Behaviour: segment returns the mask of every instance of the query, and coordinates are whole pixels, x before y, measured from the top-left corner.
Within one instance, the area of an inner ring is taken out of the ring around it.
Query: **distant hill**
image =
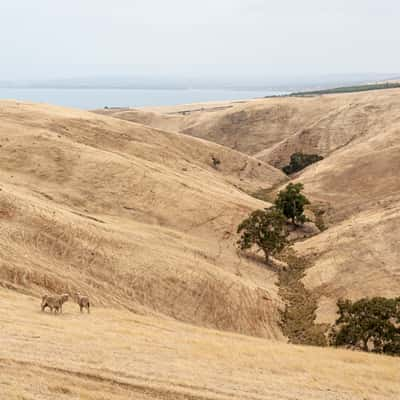
[[[336,318],[336,301],[341,297],[354,299],[367,296],[398,296],[400,289],[400,182],[399,89],[327,96],[280,98],[234,103],[169,107],[165,115],[158,110],[100,110],[97,114],[51,106],[1,100],[0,106],[0,399],[122,399],[258,400],[316,399],[337,400],[397,400],[400,392],[398,359],[346,350],[289,344],[286,328],[289,308],[298,344],[307,341],[304,325],[327,328]],[[325,155],[324,159],[291,176],[293,182],[303,182],[314,207],[306,211],[311,220],[319,214],[322,232],[293,244],[297,262],[281,268],[265,265],[254,253],[250,258],[235,250],[237,224],[253,210],[268,207],[275,193],[286,185],[290,179],[266,160],[280,167],[295,149]],[[41,295],[68,292],[71,297],[57,316],[40,310]],[[81,314],[75,300],[77,291],[91,296],[92,313]]]
[[[290,96],[309,96],[329,94],[352,93],[357,92],[361,92],[373,90],[377,90],[392,89],[400,88],[400,82],[395,81],[393,82],[386,82],[371,84],[356,85],[350,86],[345,86],[327,89],[318,90],[312,91],[304,91],[291,93]]]
[[[400,212],[399,137],[400,89],[390,89],[355,93],[332,94],[328,96],[275,98],[237,103],[220,104],[216,107],[196,106],[192,112],[186,105],[178,109],[167,108],[168,114],[153,113],[137,111],[136,119],[151,115],[147,123],[161,125],[164,119],[170,131],[175,126],[180,132],[210,140],[241,151],[280,168],[287,164],[291,154],[300,151],[324,156],[324,160],[310,166],[296,175],[293,179],[304,183],[307,194],[326,211],[325,218],[330,228],[322,233],[295,246],[300,253],[312,258],[315,265],[307,273],[303,281],[319,298],[318,320],[331,323],[335,317],[337,299],[341,297],[359,298],[365,296],[397,296],[400,290],[400,253],[398,249],[397,239],[400,235]],[[127,111],[115,117],[129,118],[132,114]]]

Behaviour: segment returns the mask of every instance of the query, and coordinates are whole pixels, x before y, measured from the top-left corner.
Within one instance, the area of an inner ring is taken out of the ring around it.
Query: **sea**
[[[174,90],[166,89],[86,89],[64,88],[60,89],[54,88],[0,88],[0,100],[7,99],[40,103],[44,103],[62,106],[89,110],[107,107],[129,107],[164,106],[212,101],[238,100],[258,98],[269,96],[286,94],[283,92],[268,90],[241,90],[219,89],[214,90],[202,89],[178,89]]]

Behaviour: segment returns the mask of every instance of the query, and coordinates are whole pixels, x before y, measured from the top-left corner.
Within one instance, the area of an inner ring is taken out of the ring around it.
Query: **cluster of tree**
[[[306,220],[304,213],[304,207],[310,203],[306,196],[302,192],[304,186],[300,183],[295,184],[289,183],[284,190],[279,192],[275,201],[276,208],[282,212],[286,218],[290,219],[293,224],[303,224]]]
[[[287,220],[290,219],[293,224],[304,223],[306,219],[304,212],[304,205],[310,204],[307,198],[301,192],[304,186],[300,183],[294,184],[290,182],[285,189],[279,192],[273,207],[267,209],[255,211],[238,226],[237,233],[241,234],[240,238],[237,243],[239,248],[243,250],[251,249],[254,245],[264,252],[266,263],[268,263],[270,256],[280,252],[287,244]]]
[[[317,154],[305,154],[300,152],[296,152],[291,155],[290,159],[290,163],[282,168],[282,170],[285,174],[289,175],[299,171],[314,163],[319,161],[323,159],[323,157]]]
[[[339,316],[330,334],[330,343],[335,346],[345,346],[366,351],[396,355],[400,355],[400,297],[392,299],[380,297],[366,298],[353,302],[349,300],[342,300],[338,301]],[[237,243],[240,250],[247,250],[255,246],[264,252],[266,264],[270,256],[282,251],[288,243],[287,238],[287,225],[289,220],[294,224],[305,223],[304,206],[310,203],[302,192],[304,186],[300,183],[295,184],[290,183],[286,188],[278,193],[273,207],[267,209],[254,211],[239,225],[237,231],[241,235]]]
[[[331,334],[331,340],[333,345],[338,346],[347,346],[363,350],[394,355],[400,355],[400,297],[393,299],[389,299],[381,297],[364,298],[355,302],[348,300],[342,300],[338,301],[339,315]]]

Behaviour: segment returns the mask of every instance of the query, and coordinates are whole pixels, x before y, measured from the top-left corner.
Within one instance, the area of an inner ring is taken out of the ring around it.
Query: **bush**
[[[302,183],[292,184],[294,183],[289,183],[284,190],[279,192],[275,202],[276,207],[289,219],[291,219],[293,224],[298,223],[303,223],[307,220],[304,214],[304,206],[310,203],[308,199],[301,193],[304,187]]]
[[[295,152],[297,153],[292,154],[290,158],[290,163],[282,168],[282,170],[285,174],[289,175],[299,171],[307,167],[307,166],[319,161],[323,159],[323,157],[316,154],[306,154],[299,152]]]
[[[214,169],[215,168],[217,168],[221,163],[220,159],[216,158],[218,157],[212,156],[211,157]]]
[[[238,226],[237,233],[241,233],[241,237],[237,243],[240,249],[243,250],[249,249],[255,245],[264,252],[266,263],[269,261],[269,256],[282,251],[287,243],[286,238],[288,234],[286,228],[286,218],[281,212],[275,208],[268,209],[255,211]]]
[[[393,299],[389,299],[381,297],[370,298],[364,298],[353,303],[349,300],[338,300],[339,316],[331,334],[331,340],[334,346],[350,346],[354,348],[359,348],[365,351],[372,351],[378,353],[395,354],[400,355],[400,297]]]

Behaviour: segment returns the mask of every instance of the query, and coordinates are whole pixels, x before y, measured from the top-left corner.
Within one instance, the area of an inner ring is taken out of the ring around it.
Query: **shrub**
[[[286,238],[288,234],[286,228],[286,219],[282,212],[274,207],[269,209],[255,211],[238,226],[237,233],[241,233],[241,236],[237,243],[240,249],[243,250],[249,249],[255,245],[264,252],[266,264],[269,260],[269,256],[281,252],[287,243]]]
[[[217,168],[221,163],[220,159],[216,158],[218,157],[212,156],[211,157],[214,169],[215,168]]]
[[[302,183],[292,184],[294,183],[289,183],[284,190],[280,191],[275,201],[276,206],[287,218],[291,220],[293,224],[298,223],[303,223],[307,220],[304,214],[304,206],[310,203],[308,199],[301,193],[304,187]]]
[[[305,154],[300,152],[296,152],[291,155],[290,159],[290,163],[282,168],[282,170],[286,175],[292,174],[301,170],[307,167],[307,166],[319,161],[323,159],[323,157],[316,154]]]
[[[354,348],[359,348],[365,351],[371,351],[379,353],[394,354],[400,355],[400,297],[393,299],[389,299],[381,297],[376,297],[372,298],[364,298],[353,303],[349,300],[338,300],[339,315],[331,334],[331,340],[334,346],[350,346]]]

